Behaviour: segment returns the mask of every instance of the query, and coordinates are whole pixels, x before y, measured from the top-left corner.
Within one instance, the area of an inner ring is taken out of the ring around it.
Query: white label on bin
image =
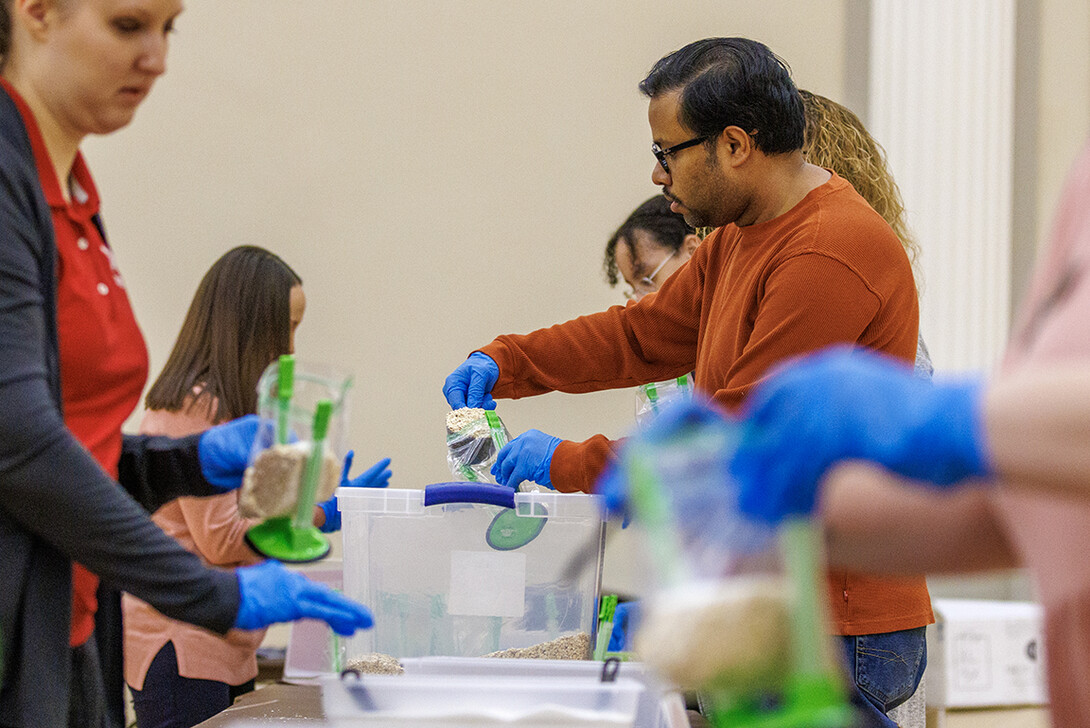
[[[526,554],[507,552],[451,551],[451,579],[448,602],[448,614],[456,615],[517,617],[525,614]]]

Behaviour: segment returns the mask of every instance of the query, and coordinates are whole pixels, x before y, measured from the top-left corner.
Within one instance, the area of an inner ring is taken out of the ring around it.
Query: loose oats
[[[276,445],[260,453],[246,470],[239,499],[239,511],[244,517],[266,519],[294,514],[302,483],[305,466],[311,447],[310,443],[300,442],[289,444]],[[315,502],[325,501],[332,497],[339,481],[340,463],[333,453],[326,451],[322,471],[315,497]]]
[[[345,669],[367,674],[404,674],[404,669],[398,660],[392,656],[381,653],[370,653],[347,661]]]
[[[590,635],[584,631],[578,634],[564,636],[550,641],[524,648],[512,648],[491,653],[483,656],[493,658],[550,659],[573,660],[586,660],[590,658],[591,650]]]

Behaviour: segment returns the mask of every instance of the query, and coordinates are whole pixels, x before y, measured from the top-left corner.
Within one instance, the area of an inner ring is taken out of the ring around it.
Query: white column
[[[871,12],[869,129],[887,150],[890,165],[904,197],[910,226],[922,246],[921,330],[938,370],[990,369],[999,360],[1009,327],[1013,134],[1015,0],[873,0]]]

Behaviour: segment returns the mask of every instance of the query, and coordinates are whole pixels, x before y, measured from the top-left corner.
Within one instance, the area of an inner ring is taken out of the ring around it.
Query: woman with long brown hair
[[[140,427],[142,434],[180,437],[200,432],[220,422],[253,413],[257,405],[257,383],[264,369],[281,355],[294,352],[294,334],[304,316],[306,302],[300,277],[280,257],[258,246],[241,246],[228,251],[211,266],[199,285],[170,356],[145,399],[146,413]],[[188,728],[229,707],[236,697],[252,690],[257,671],[256,654],[265,630],[233,630],[222,637],[165,616],[138,598],[125,594],[123,606],[125,680],[133,694],[139,728]],[[261,559],[246,545],[245,532],[258,521],[240,517],[236,492],[229,492],[215,497],[175,499],[155,512],[152,520],[208,565],[229,568],[255,563]],[[352,454],[348,455],[342,486],[385,487],[391,475],[388,457],[352,481],[347,478]],[[339,529],[340,520],[334,499],[315,506],[314,523],[327,533]]]

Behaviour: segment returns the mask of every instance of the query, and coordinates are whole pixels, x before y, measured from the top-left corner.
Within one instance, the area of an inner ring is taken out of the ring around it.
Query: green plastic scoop
[[[288,444],[290,437],[289,419],[294,389],[294,379],[295,361],[293,355],[288,354],[280,356],[278,361],[277,412],[278,417],[276,432],[276,443],[281,444]]]
[[[602,595],[600,599],[599,622],[595,647],[593,653],[593,660],[598,661],[604,661],[613,629],[615,612],[619,598],[614,594]]]
[[[672,512],[655,470],[646,460],[641,452],[629,452],[622,462],[630,484],[629,497],[634,516],[643,526],[647,539],[649,556],[655,563],[655,569],[664,581],[664,587],[674,586],[691,578],[690,570],[682,557],[682,548],[671,522]]]
[[[328,554],[331,548],[327,539],[312,523],[312,515],[323,466],[325,443],[333,408],[332,401],[320,400],[316,405],[312,429],[312,446],[304,466],[303,477],[296,506],[294,517],[284,516],[267,520],[247,530],[246,537],[251,546],[264,555],[283,561],[300,563],[319,560]]]
[[[808,519],[797,518],[783,523],[778,532],[778,543],[783,557],[786,578],[793,598],[789,609],[792,655],[786,680],[782,686],[768,686],[783,696],[775,707],[769,707],[764,694],[757,695],[723,689],[709,690],[710,720],[715,728],[844,728],[853,725],[853,713],[847,701],[841,677],[826,654],[825,633],[821,598],[824,592],[820,582],[824,569],[821,560],[821,539],[819,527]],[[667,588],[686,582],[690,577],[663,484],[646,451],[638,447],[630,447],[623,462],[630,486],[630,501],[634,514],[645,530],[652,559]]]

